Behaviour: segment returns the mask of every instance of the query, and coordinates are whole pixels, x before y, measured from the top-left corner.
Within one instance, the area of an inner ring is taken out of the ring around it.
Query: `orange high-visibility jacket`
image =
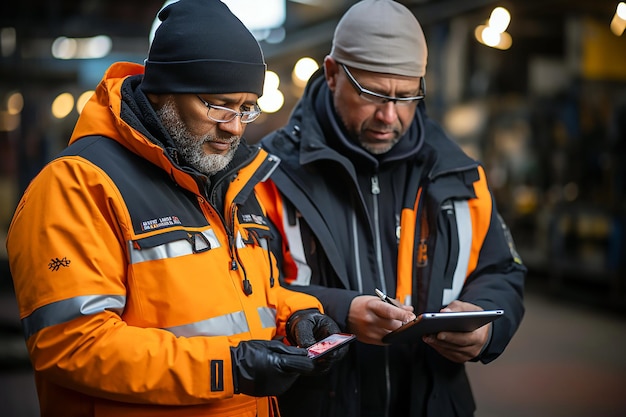
[[[257,416],[270,415],[270,400],[234,394],[230,348],[245,340],[274,338],[284,335],[287,318],[297,310],[322,307],[315,298],[280,287],[273,257],[267,249],[268,225],[261,206],[253,195],[253,187],[273,170],[278,162],[264,151],[241,143],[235,158],[247,161],[223,179],[230,182],[222,205],[216,207],[209,202],[207,178],[180,168],[169,148],[145,128],[133,97],[144,69],[138,64],[120,63],[111,66],[80,116],[68,148],[45,167],[30,184],[16,210],[7,239],[8,254],[26,340],[34,369],[42,416]]]

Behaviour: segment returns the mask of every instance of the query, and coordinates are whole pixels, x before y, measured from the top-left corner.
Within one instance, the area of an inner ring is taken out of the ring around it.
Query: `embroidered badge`
[[[254,214],[242,214],[241,217],[243,222],[246,223],[253,223],[261,225],[267,225],[267,222],[266,222],[264,217]]]
[[[500,220],[505,239],[509,247],[510,252],[514,262],[518,264],[522,264],[522,260],[515,246],[513,238],[511,233],[503,218],[498,213],[499,220]]]
[[[51,260],[48,265],[49,269],[54,272],[60,269],[60,267],[68,267],[71,262],[71,261],[65,257],[61,259],[57,258],[51,259]]]
[[[182,224],[180,220],[177,216],[166,216],[155,219],[147,220],[141,222],[142,231],[159,229],[165,227],[177,225],[181,225]]]

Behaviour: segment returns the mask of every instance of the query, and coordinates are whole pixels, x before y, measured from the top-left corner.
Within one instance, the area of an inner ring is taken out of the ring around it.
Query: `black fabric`
[[[145,222],[154,219],[163,219],[175,216],[180,223],[176,224],[164,224],[159,228],[195,229],[206,227],[208,223],[198,204],[197,198],[192,192],[182,189],[169,177],[168,173],[141,157],[131,152],[117,142],[101,136],[84,137],[71,145],[62,152],[59,156],[78,155],[92,162],[104,170],[113,181],[123,197],[130,214],[134,231],[138,236],[153,233],[155,228],[146,226]],[[160,238],[164,239],[175,240],[181,237],[174,234],[161,233]],[[156,200],[160,204],[153,204]]]
[[[246,92],[262,95],[266,67],[261,49],[255,38],[237,17],[220,0],[179,0],[163,9],[157,16],[162,22],[156,31],[145,65],[145,74],[141,89],[151,93],[204,93],[208,94]]]
[[[141,85],[141,75],[135,75],[126,78],[123,82],[121,89],[121,97],[122,101],[121,110],[121,117],[135,129],[143,134],[154,143],[159,145],[167,149],[175,148],[175,144],[154,109],[144,92],[139,86]]]

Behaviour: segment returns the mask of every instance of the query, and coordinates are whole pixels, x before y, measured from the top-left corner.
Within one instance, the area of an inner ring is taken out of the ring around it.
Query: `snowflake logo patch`
[[[64,257],[61,259],[57,258],[51,259],[51,260],[48,265],[49,269],[54,272],[59,270],[62,267],[68,267],[71,262],[71,261]]]

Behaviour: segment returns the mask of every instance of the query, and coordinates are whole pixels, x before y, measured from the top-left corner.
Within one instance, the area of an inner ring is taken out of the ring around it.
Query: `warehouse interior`
[[[527,317],[510,347],[499,360],[489,366],[469,365],[478,407],[476,417],[626,415],[626,400],[619,388],[626,386],[626,358],[621,354],[626,336],[626,41],[625,3],[613,0],[403,0],[422,24],[429,47],[426,104],[429,112],[468,153],[483,163],[499,209],[513,234],[517,249],[529,270],[527,285]],[[157,13],[164,0],[24,0],[5,4],[0,19],[0,236],[3,242],[20,195],[43,165],[66,145],[80,110],[80,102],[93,91],[107,67],[116,61],[144,62]],[[305,58],[310,65],[320,65],[329,52],[335,25],[354,0],[225,0],[234,9],[255,13],[257,6],[280,12],[268,26],[253,27],[275,81],[278,101],[267,104],[263,115],[245,131],[251,143],[284,124],[303,89],[303,81],[295,76],[296,64]],[[10,417],[38,416],[35,391],[13,294],[5,244],[0,245],[0,380],[4,388],[0,401]],[[510,20],[493,46],[481,35],[496,7],[508,10]]]

